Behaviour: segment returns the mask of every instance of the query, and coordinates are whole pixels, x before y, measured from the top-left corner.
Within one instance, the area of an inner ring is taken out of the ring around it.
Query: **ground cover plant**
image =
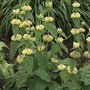
[[[90,57],[90,34],[89,21],[90,15],[89,17],[90,1],[88,0],[78,0],[80,1],[70,0],[30,0],[32,1],[27,0],[25,1],[21,0],[17,6],[15,6],[11,13],[12,17],[8,20],[12,21],[8,22],[11,27],[9,28],[11,29],[13,34],[11,37],[10,47],[8,47],[10,51],[10,61],[11,59],[13,64],[8,64],[4,59],[3,61],[4,56],[1,55],[2,59],[1,60],[0,79],[4,80],[4,84],[2,86],[2,90],[89,90],[90,88]],[[1,43],[1,47],[7,47],[6,45]],[[6,67],[4,68],[2,70],[2,67]]]

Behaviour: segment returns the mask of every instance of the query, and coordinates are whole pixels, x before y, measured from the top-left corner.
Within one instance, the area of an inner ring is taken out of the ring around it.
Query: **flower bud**
[[[15,35],[14,34],[11,38],[12,41],[20,41],[22,38],[23,37],[19,34]]]
[[[72,51],[70,54],[71,57],[76,58],[78,58],[82,55],[77,51]]]
[[[33,51],[29,48],[25,48],[22,52],[23,55],[32,55],[33,53]]]
[[[44,30],[44,25],[40,24],[42,25],[37,25],[36,28],[36,30],[40,30],[40,31]]]
[[[21,24],[21,20],[17,19],[13,19],[11,22],[12,25],[20,25]]]
[[[73,42],[73,48],[75,48],[75,49],[80,47],[80,44],[76,42]]]
[[[15,9],[17,10],[13,10],[13,15],[18,15],[20,13],[19,9]]]
[[[58,60],[55,58],[51,58],[52,63],[58,63]]]
[[[72,18],[76,19],[74,18],[80,18],[81,16],[79,12],[75,12],[77,13],[72,13],[71,15],[71,19]]]
[[[31,37],[30,39],[33,43],[34,41],[35,43],[36,39],[35,37]]]
[[[26,6],[21,7],[22,11],[31,11],[32,9],[32,7],[28,5],[24,5]]]
[[[85,51],[84,54],[85,57],[89,59],[90,59],[90,53],[87,51]]]
[[[25,55],[18,55],[17,59],[15,60],[19,63],[22,63],[25,57]]]
[[[53,3],[51,2],[47,2],[45,3],[47,8],[52,8],[53,7]]]
[[[59,38],[55,39],[57,43],[63,43],[64,39],[61,37],[57,37]]]
[[[75,8],[79,8],[80,7],[80,3],[76,2],[75,2],[71,5]]]
[[[45,49],[45,45],[41,45],[37,46],[38,51],[43,51]]]
[[[78,71],[78,70],[75,66],[72,71],[72,74],[76,75]]]
[[[65,70],[66,69],[66,65],[62,64],[61,64],[57,66],[58,70]]]
[[[90,43],[90,37],[88,37],[87,36],[86,41]]]
[[[47,42],[51,42],[53,39],[54,38],[50,35],[44,35],[43,38],[43,40]]]
[[[58,28],[57,31],[58,33],[62,33],[62,29],[60,28]]]
[[[85,32],[85,29],[83,28],[79,28],[79,30],[81,33]]]
[[[31,36],[32,35],[24,34],[23,37],[23,39],[28,40],[30,40]]]
[[[43,15],[41,14],[39,15],[37,15],[38,20],[39,19],[43,19]]]

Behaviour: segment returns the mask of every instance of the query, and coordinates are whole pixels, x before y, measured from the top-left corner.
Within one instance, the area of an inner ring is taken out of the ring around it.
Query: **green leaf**
[[[81,79],[85,84],[86,85],[90,85],[90,65],[85,65],[81,70]]]
[[[60,75],[61,79],[65,82],[69,80],[70,76],[67,72],[68,71],[64,70],[60,72]]]
[[[40,40],[41,38],[41,36],[43,32],[41,31],[35,31],[35,36],[37,40]]]
[[[60,47],[68,53],[68,48],[62,43],[61,42]]]
[[[25,43],[25,40],[21,40],[18,44],[17,47],[18,50],[21,46],[25,45],[26,41]]]
[[[37,61],[38,66],[45,68],[47,68],[48,65],[50,60],[49,61],[48,55],[45,54],[47,53],[37,53],[36,52],[35,57]]]
[[[34,18],[32,12],[28,12],[27,17],[26,15],[27,19],[30,19],[34,24]]]
[[[64,32],[62,32],[61,35],[62,36],[66,39],[67,38]]]
[[[33,58],[29,56],[28,56],[24,58],[24,63],[23,61],[22,66],[30,75],[32,73],[33,65]]]
[[[12,26],[12,28],[14,35],[18,34],[19,30],[19,27],[17,26]]]
[[[6,78],[5,90],[11,90],[11,88],[15,83],[16,79],[15,81],[15,76],[13,76],[11,77],[7,79]]]
[[[54,24],[50,23],[44,23],[44,25],[46,29],[47,31],[48,29],[48,33],[49,31],[51,35],[55,38],[57,38],[56,26]]]
[[[17,51],[18,42],[11,42],[10,47],[10,58],[13,59]]]
[[[32,78],[34,79],[29,79],[27,83],[28,83],[28,90],[45,90],[47,86],[47,83],[42,80],[38,78]]]
[[[90,54],[90,43],[88,41],[87,46],[89,52]]]
[[[90,89],[90,85],[85,86],[87,85],[83,85],[82,88],[82,90],[89,90]]]
[[[81,88],[81,87],[78,82],[72,81],[66,81],[68,82],[64,83],[64,87],[68,88],[68,90],[80,90]]]
[[[22,71],[17,73],[16,74],[16,82],[15,86],[19,89],[21,88],[23,84],[27,81],[28,75],[26,72]]]
[[[49,75],[45,69],[41,68],[39,68],[39,69],[35,71],[35,74],[41,78],[39,79],[41,79],[47,82],[51,82],[50,76]]]
[[[4,79],[5,78],[1,69],[0,70],[0,79]]]
[[[80,19],[74,19],[73,21],[75,25],[75,27],[79,28],[80,26]]]
[[[0,52],[2,49],[2,47],[7,47],[5,43],[4,42],[0,42]]]
[[[49,90],[63,90],[62,86],[55,82],[52,82],[52,83],[49,88]]]
[[[58,44],[54,43],[51,49],[51,56],[55,55],[57,52],[58,54],[58,52],[60,48]]]

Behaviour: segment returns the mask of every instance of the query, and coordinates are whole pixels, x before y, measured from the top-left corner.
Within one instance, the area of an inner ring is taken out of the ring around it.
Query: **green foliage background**
[[[11,77],[7,79],[6,80],[5,90],[89,90],[90,88],[90,65],[86,63],[83,66],[80,70],[79,74],[76,76],[70,76],[65,72],[67,71],[61,72],[55,71],[53,72],[49,70],[51,69],[47,69],[47,67],[51,67],[54,68],[53,66],[49,66],[52,64],[49,61],[49,55],[44,55],[47,53],[40,54],[42,53],[36,53],[35,59],[29,56],[30,57],[25,58],[26,60],[20,65],[18,71],[20,71],[16,73]],[[64,31],[67,36],[68,36],[71,29],[72,28],[75,26],[73,21],[70,17],[70,16],[73,11],[72,4],[75,0],[63,0],[62,1],[61,3],[61,0],[50,0],[52,1],[54,6],[53,7],[51,10],[44,8],[44,5],[46,1],[50,1],[48,0],[9,0],[0,0],[0,13],[1,11],[0,18],[0,30],[1,38],[5,36],[8,37],[8,35],[12,36],[12,30],[10,22],[13,17],[12,12],[12,10],[20,7],[25,4],[29,4],[31,5],[33,9],[31,17],[30,17],[36,26],[39,23],[36,17],[37,15],[41,13],[44,15],[44,14],[49,12],[55,19],[55,23],[57,27],[61,27]],[[90,0],[76,0],[77,1],[82,4],[80,5],[82,6],[78,9],[78,13],[79,11],[81,15],[81,26],[82,26],[87,29],[89,28],[90,24]],[[60,63],[70,65],[73,67],[78,63],[81,63],[79,62],[72,62],[74,61],[70,58],[67,58],[67,59],[60,61]],[[11,50],[12,48],[11,53],[15,53],[13,54],[15,55],[17,47],[19,48],[18,46],[16,47],[17,44],[13,43],[15,44],[10,43],[12,44]],[[53,46],[52,52],[54,52],[54,50],[58,51],[58,48],[56,44]],[[48,28],[48,25],[44,26]],[[50,27],[53,30],[52,26]],[[67,53],[67,48],[66,51]],[[28,61],[31,60],[30,62]],[[12,54],[11,56],[13,56]],[[42,60],[43,58],[43,62]],[[52,54],[53,56],[53,53]]]

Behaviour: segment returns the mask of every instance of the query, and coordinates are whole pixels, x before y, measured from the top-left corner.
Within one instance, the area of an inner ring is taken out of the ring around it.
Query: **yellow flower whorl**
[[[19,19],[13,19],[12,21],[11,19],[11,24],[14,25],[20,25],[21,24],[21,20]]]
[[[21,7],[22,11],[31,11],[32,9],[32,7],[28,5],[24,5],[26,6]]]
[[[61,64],[57,66],[58,70],[65,70],[66,69],[66,65],[62,64]]]
[[[43,38],[43,40],[47,42],[51,42],[53,39],[53,37],[52,36],[48,34],[49,35],[44,35]]]
[[[23,37],[23,39],[28,40],[30,40],[31,36],[32,35],[24,34]]]
[[[29,48],[25,48],[22,52],[23,55],[32,55],[33,53],[33,51]]]
[[[75,49],[80,47],[80,44],[76,42],[73,42],[73,48],[75,48]]]
[[[74,8],[79,8],[80,7],[80,3],[79,3],[75,1],[72,5]]]
[[[58,38],[54,40],[58,43],[63,43],[64,39],[62,37],[58,37]]]
[[[23,37],[19,34],[15,35],[14,34],[11,38],[12,41],[20,41],[22,38]]]
[[[75,12],[77,13],[72,13],[71,15],[71,19],[72,18],[76,19],[74,18],[80,18],[81,16],[79,12]]]
[[[74,50],[74,52],[73,50],[70,54],[71,57],[75,58],[79,58],[81,55],[79,52]]]
[[[90,43],[90,37],[88,37],[87,36],[86,41]]]
[[[13,10],[13,15],[17,15],[21,12],[20,11],[19,9],[14,10],[16,9]]]

